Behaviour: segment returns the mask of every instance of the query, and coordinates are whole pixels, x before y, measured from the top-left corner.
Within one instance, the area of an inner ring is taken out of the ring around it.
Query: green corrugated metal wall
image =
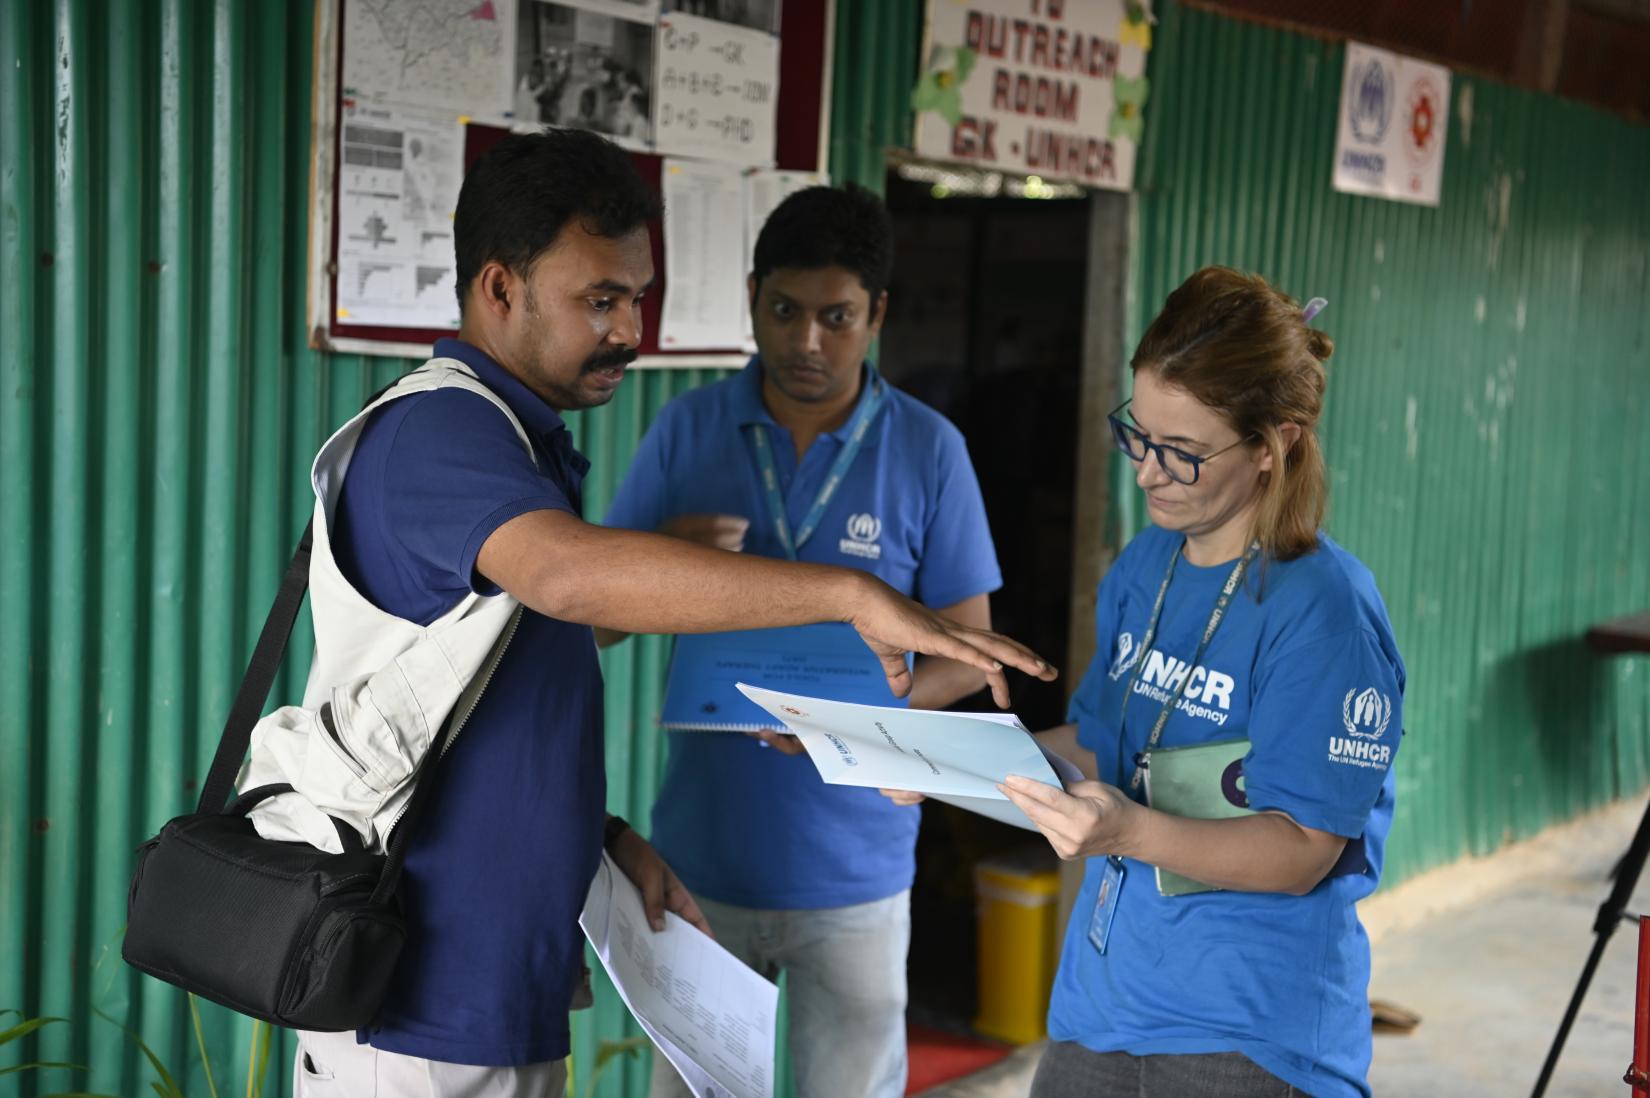
[[[29,1058],[92,1064],[90,1075],[14,1076],[25,1092],[78,1089],[129,1095],[147,1091],[152,1072],[115,1024],[95,1018],[94,1007],[133,1025],[194,1096],[207,1093],[182,995],[103,956],[117,949],[133,848],[169,817],[190,807],[237,680],[308,507],[307,463],[321,439],[409,362],[312,353],[305,344],[304,306],[312,5],[184,0],[21,2],[0,5],[0,469],[0,918],[0,1005],[73,1019],[43,1031]],[[664,656],[661,641],[644,638],[606,655],[610,806],[645,826],[662,753],[651,727]],[[644,427],[667,399],[720,373],[675,369],[634,374],[609,409],[573,417],[574,431],[594,463],[587,493],[593,514],[603,511]],[[220,1089],[243,1092],[252,1025],[208,1004],[201,1019]],[[598,1037],[620,1034],[624,1009],[610,991],[574,1024],[577,1061],[592,1064]],[[278,697],[295,694],[310,651],[302,623]],[[641,1065],[609,1068],[602,1094],[641,1093]],[[286,1091],[288,1046],[280,1047],[266,1094]],[[19,1062],[21,1041],[5,1047],[0,1064]]]
[[[1200,264],[1219,262],[1262,272],[1294,296],[1330,299],[1320,323],[1336,340],[1324,433],[1332,476],[1330,531],[1370,566],[1381,584],[1410,673],[1389,881],[1468,852],[1481,853],[1642,786],[1650,776],[1650,666],[1635,658],[1595,659],[1580,644],[1590,622],[1650,606],[1650,344],[1650,130],[1580,105],[1456,74],[1441,205],[1435,209],[1338,194],[1329,188],[1344,47],[1164,4],[1152,54],[1148,133],[1136,179],[1138,224],[1132,258],[1131,348],[1170,290]]]
[[[0,4],[0,8],[0,622],[0,1003],[74,1018],[41,1034],[38,1057],[94,1064],[89,1077],[48,1076],[45,1088],[138,1093],[151,1076],[130,1042],[91,1008],[129,1020],[197,1095],[205,1091],[186,1009],[172,991],[98,958],[119,931],[132,846],[188,804],[282,563],[307,511],[306,461],[325,434],[407,363],[311,353],[303,331],[311,6],[170,0]],[[1337,485],[1331,529],[1380,576],[1413,674],[1394,875],[1518,836],[1645,782],[1650,678],[1630,661],[1592,661],[1576,642],[1587,622],[1650,603],[1650,513],[1631,504],[1647,495],[1645,281],[1647,132],[1584,108],[1458,77],[1456,103],[1472,87],[1471,129],[1452,111],[1444,206],[1428,210],[1331,194],[1327,181],[1341,58],[1339,47],[1169,7],[1158,30],[1134,259],[1135,336],[1170,286],[1202,261],[1264,269],[1289,291],[1333,298],[1324,323],[1340,342],[1326,434]],[[919,29],[916,6],[838,0],[830,146],[833,176],[881,189],[884,145],[907,143]],[[657,783],[661,745],[650,729],[665,652],[650,639],[607,654],[611,807],[642,823]],[[574,419],[593,470],[592,513],[602,510],[643,428],[668,398],[715,375],[691,371],[637,374],[610,408]],[[218,1080],[244,1078],[251,1026],[212,1007],[202,1017]],[[576,1055],[591,1064],[597,1038],[622,1032],[622,1009],[610,993],[576,1024]],[[603,1094],[641,1093],[640,1064],[612,1071]],[[286,1087],[283,1048],[268,1093]]]
[[[315,353],[305,343],[304,294],[313,5],[249,4],[208,0],[21,0],[0,10],[0,469],[0,796],[0,1005],[71,1018],[0,1055],[91,1064],[90,1075],[19,1076],[24,1094],[77,1087],[123,1095],[145,1090],[153,1074],[132,1042],[94,1009],[129,1023],[196,1095],[206,1090],[183,997],[120,966],[116,950],[133,847],[166,819],[189,806],[282,565],[308,512],[307,462],[323,437],[409,362]],[[915,65],[917,18],[865,0],[839,0],[839,34],[873,36],[890,53],[869,82],[856,49],[836,51],[833,107],[855,130],[831,143],[833,174],[881,190],[883,145],[901,142],[910,122],[901,115]],[[653,724],[666,655],[663,641],[641,637],[606,654],[610,807],[644,827],[663,758]],[[587,492],[593,516],[604,510],[641,433],[667,399],[721,375],[718,371],[638,372],[608,409],[572,418],[575,432],[594,465]],[[218,1082],[245,1078],[252,1025],[206,1004],[201,1020]],[[635,1032],[610,989],[575,1020],[575,1059],[593,1064],[598,1039]],[[645,1061],[618,1063],[605,1074],[602,1096],[644,1093]],[[310,653],[302,622],[278,697],[295,693]],[[286,1090],[289,1046],[279,1045],[266,1094]]]
[[[832,180],[838,183],[855,182],[879,194],[885,192],[886,149],[910,147],[913,122],[909,101],[917,76],[918,55],[922,42],[923,4],[914,0],[835,0],[836,16],[832,77],[829,155]]]

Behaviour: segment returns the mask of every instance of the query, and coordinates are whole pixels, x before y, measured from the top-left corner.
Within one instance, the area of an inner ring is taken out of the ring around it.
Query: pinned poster
[[[1435,206],[1439,205],[1450,99],[1450,72],[1447,68],[1350,41],[1346,49],[1332,185],[1339,191]]]
[[[546,125],[599,132],[627,149],[646,150],[652,146],[651,100],[653,83],[655,0],[520,0],[515,39],[514,78],[510,112],[512,129],[532,131]]]
[[[662,171],[663,222],[666,275],[659,339],[662,350],[723,350],[741,346],[745,311],[744,184],[742,168],[713,162],[666,159]]]
[[[811,186],[829,184],[828,176],[823,173],[766,169],[750,169],[744,177],[744,273],[754,271],[754,249],[761,229],[774,209],[790,194]],[[756,350],[750,312],[747,307],[741,311],[743,330],[742,349],[752,353]]]
[[[655,143],[660,153],[699,157],[761,167],[775,163],[780,42],[777,36],[761,30],[677,11],[662,15],[657,27],[656,112]]]
[[[922,70],[910,101],[916,115],[915,152],[927,158],[1115,190],[1130,190],[1149,90],[1146,66],[1154,21],[1151,0],[972,0],[965,5],[952,0],[929,0]]]
[[[453,113],[350,100],[343,107],[339,132],[338,248],[336,321],[346,324],[425,329],[458,329],[459,323],[454,252],[453,217],[462,180],[464,139],[462,121]]]
[[[345,0],[342,90],[347,98],[380,100],[488,118],[500,116],[509,104],[509,70],[497,62],[514,50],[515,0],[421,0],[416,5],[393,0]]]

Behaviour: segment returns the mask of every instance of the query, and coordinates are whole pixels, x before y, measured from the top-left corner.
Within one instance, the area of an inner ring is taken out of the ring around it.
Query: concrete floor
[[[1610,887],[1605,877],[1633,835],[1647,800],[1641,796],[1556,828],[1492,856],[1435,870],[1371,899],[1361,912],[1375,946],[1371,995],[1415,1011],[1423,1022],[1408,1036],[1376,1036],[1371,1083],[1376,1098],[1457,1098],[1529,1094],[1594,938],[1592,923]],[[1624,923],[1613,937],[1547,1093],[1552,1098],[1628,1098],[1621,1078],[1630,1060],[1637,942],[1634,927]],[[1026,1094],[1041,1046],[1028,1046],[984,1072],[925,1092],[928,1098],[1019,1098]],[[1650,912],[1649,872],[1636,892],[1630,910]]]
[[[1595,938],[1592,928],[1599,907],[1611,891],[1607,876],[1633,836],[1646,802],[1636,799],[1548,832],[1512,851],[1516,871],[1467,905],[1382,934],[1374,950],[1371,997],[1396,1002],[1422,1015],[1422,1024],[1408,1036],[1376,1036],[1371,1083],[1377,1097],[1529,1094]],[[1624,1098],[1629,1092],[1621,1079],[1630,1061],[1637,948],[1637,927],[1624,922],[1612,937],[1547,1091],[1551,1098]],[[1628,910],[1650,913],[1650,873],[1642,877]]]

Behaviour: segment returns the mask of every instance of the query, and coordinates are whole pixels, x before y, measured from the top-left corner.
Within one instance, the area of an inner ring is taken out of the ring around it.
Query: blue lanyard
[[[1157,747],[1170,715],[1181,699],[1193,672],[1200,662],[1226,611],[1249,564],[1260,548],[1257,541],[1249,547],[1231,571],[1203,632],[1199,645],[1172,695],[1163,706],[1151,729],[1143,754],[1151,752]],[[1129,701],[1155,639],[1163,607],[1176,565],[1185,548],[1183,541],[1171,558],[1159,589],[1144,637],[1140,645],[1140,655],[1128,680],[1119,718],[1119,755],[1118,778],[1122,776],[1123,726]],[[1144,776],[1138,765],[1129,782],[1130,793],[1138,789]]]
[[[849,423],[849,437],[843,445],[817,495],[793,539],[779,482],[770,433],[765,423],[747,424],[746,429],[753,443],[758,469],[776,536],[790,561],[798,559],[798,552],[816,530],[829,504],[858,454],[870,427],[885,398],[884,383],[875,368],[866,364],[866,383],[869,387]]]

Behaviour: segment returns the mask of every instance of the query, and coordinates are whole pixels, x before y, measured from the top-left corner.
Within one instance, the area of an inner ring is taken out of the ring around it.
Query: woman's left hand
[[[1063,860],[1127,853],[1142,807],[1113,786],[1097,781],[1084,781],[1073,784],[1068,792],[1036,780],[1012,774],[997,787],[1034,822]]]

